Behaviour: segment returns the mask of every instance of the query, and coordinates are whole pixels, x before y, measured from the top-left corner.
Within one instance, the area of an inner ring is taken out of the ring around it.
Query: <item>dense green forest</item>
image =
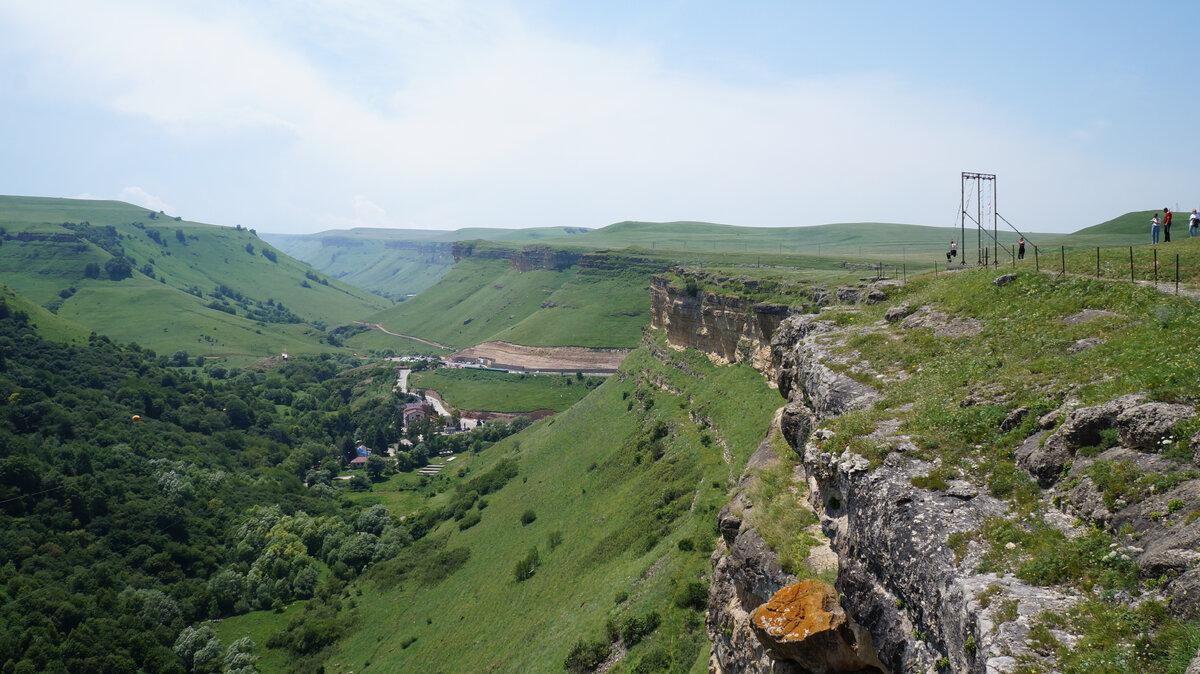
[[[67,345],[39,338],[27,314],[0,302],[0,613],[0,672],[256,672],[248,643],[219,644],[205,621],[315,598],[267,646],[289,650],[295,670],[319,669],[320,651],[354,620],[341,602],[346,584],[374,563],[396,556],[414,537],[380,505],[365,508],[344,497],[347,491],[371,487],[366,472],[379,479],[380,461],[348,481],[334,481],[361,442],[377,447],[399,440],[398,407],[404,396],[392,392],[393,368],[330,355],[276,362],[270,369],[188,368],[186,353],[169,357],[93,334],[85,345]],[[446,446],[481,448],[523,425],[492,427],[420,445],[405,455],[405,468],[419,466]]]

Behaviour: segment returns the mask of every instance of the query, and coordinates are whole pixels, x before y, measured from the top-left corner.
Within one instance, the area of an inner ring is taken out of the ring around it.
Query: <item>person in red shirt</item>
[[[1170,230],[1172,214],[1169,208],[1164,207],[1163,225],[1164,243],[1171,241],[1170,234]]]

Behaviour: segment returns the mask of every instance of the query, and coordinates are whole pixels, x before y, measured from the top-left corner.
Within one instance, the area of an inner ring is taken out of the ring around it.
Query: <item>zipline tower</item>
[[[963,245],[963,253],[965,259],[965,223],[969,220],[975,223],[977,234],[977,264],[981,265],[985,264],[985,255],[991,253],[989,262],[998,264],[998,238],[996,196],[996,175],[972,172],[961,172],[961,206],[960,229]],[[992,250],[988,251],[984,241],[985,234],[991,238]],[[974,209],[971,208],[974,200]]]

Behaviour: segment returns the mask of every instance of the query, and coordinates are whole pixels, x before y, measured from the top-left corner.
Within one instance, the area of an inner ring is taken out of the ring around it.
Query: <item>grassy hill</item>
[[[701,610],[678,606],[673,599],[708,572],[708,553],[716,536],[711,522],[724,500],[729,481],[763,437],[778,399],[759,374],[743,367],[714,367],[702,355],[659,348],[635,351],[622,366],[626,376],[612,378],[570,410],[482,452],[465,477],[437,478],[449,481],[480,476],[505,459],[516,460],[519,473],[502,488],[486,496],[486,509],[471,508],[462,520],[449,519],[415,545],[413,557],[385,565],[362,580],[363,596],[355,596],[360,627],[344,640],[329,659],[347,670],[414,671],[429,671],[433,662],[442,672],[482,670],[492,663],[504,671],[557,672],[575,641],[601,639],[608,619],[616,622],[658,611],[662,623],[625,657],[628,664],[650,657],[663,658],[682,669],[703,669],[708,658]],[[452,551],[461,564],[444,579],[418,571],[423,561]],[[513,568],[536,548],[538,561],[531,578],[516,582]],[[657,377],[681,392],[668,394],[646,382]],[[691,422],[688,411],[712,419],[709,429]],[[459,528],[473,511],[482,517],[478,525]],[[731,465],[722,460],[722,445],[729,447]],[[444,506],[454,494],[453,488],[437,503]],[[699,374],[685,375],[680,366]],[[656,426],[666,436],[655,438]]]
[[[394,332],[412,335],[462,348],[493,339],[534,346],[626,347],[636,345],[642,326],[649,321],[648,281],[645,272],[612,273],[598,270],[582,270],[576,265],[563,270],[541,269],[523,272],[514,268],[511,260],[473,257],[460,261],[439,282],[422,293],[370,318]]]
[[[846,258],[893,261],[902,260],[920,261],[932,256],[943,255],[950,239],[962,239],[959,228],[887,223],[843,223],[804,227],[744,227],[698,222],[621,222],[573,237],[570,244],[617,248],[635,246],[656,250],[743,253],[753,252],[827,255]],[[1017,234],[1000,232],[1001,243],[1017,240]],[[974,232],[968,228],[966,240],[975,241]]]
[[[161,351],[186,350],[211,354],[322,350],[321,335],[328,327],[376,312],[389,304],[385,299],[324,276],[270,247],[251,230],[214,226],[177,219],[122,202],[0,196],[0,228],[4,229],[0,255],[5,282],[30,300],[86,328]]]
[[[333,277],[393,299],[399,299],[416,294],[433,284],[452,267],[451,242],[469,239],[530,242],[545,239],[558,239],[585,231],[581,228],[547,227],[543,228],[511,229],[471,228],[454,231],[366,228],[329,231],[310,235],[264,234],[262,238],[289,255],[305,262]]]
[[[1044,240],[1045,246],[1090,247],[1110,247],[1146,244],[1150,242],[1150,220],[1155,213],[1162,217],[1162,210],[1147,210],[1130,212],[1096,225],[1079,230],[1068,235],[1049,237]],[[1172,228],[1173,239],[1187,239],[1187,223],[1189,212],[1174,213]]]
[[[91,331],[81,326],[56,315],[29,300],[5,285],[0,284],[0,300],[14,312],[24,312],[29,316],[31,325],[42,338],[52,341],[70,343],[85,343]]]

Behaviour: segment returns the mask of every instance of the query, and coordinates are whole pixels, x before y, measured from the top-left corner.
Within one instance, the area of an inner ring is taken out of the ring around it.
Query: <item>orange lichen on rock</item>
[[[815,674],[839,674],[849,672],[886,672],[871,646],[869,632],[852,622],[840,605],[835,588],[815,578],[783,588],[752,612],[751,628],[773,658],[795,662]]]

